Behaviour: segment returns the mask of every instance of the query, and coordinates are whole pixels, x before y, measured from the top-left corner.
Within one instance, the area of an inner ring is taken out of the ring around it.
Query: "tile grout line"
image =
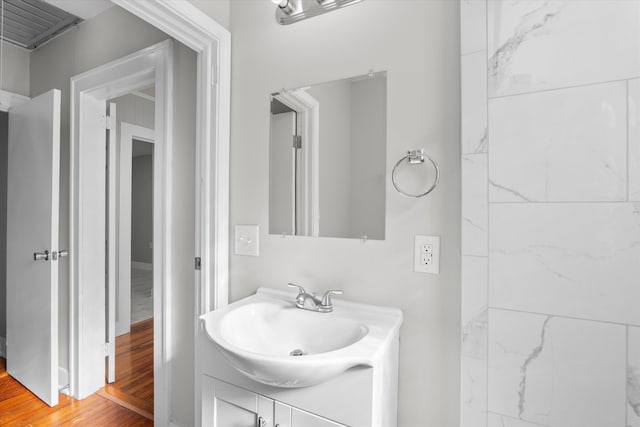
[[[639,78],[640,76],[628,76],[628,77],[612,80],[600,81],[596,81],[577,85],[563,86],[555,88],[551,88],[521,92],[503,95],[492,96],[488,96],[489,100],[501,99],[529,95],[534,95],[539,93],[543,93],[566,90],[573,89],[584,88],[615,83],[619,83],[626,82]]]
[[[497,201],[489,202],[490,205],[524,205],[522,206],[531,205],[568,205],[591,204],[618,204],[623,205],[631,203],[635,203],[635,201],[629,200],[592,200],[590,201],[586,200],[581,201],[516,201]]]
[[[489,346],[490,326],[489,303],[491,277],[490,272],[490,261],[489,257],[490,253],[490,223],[489,194],[490,188],[489,184],[490,158],[489,154],[490,144],[489,113],[489,62],[488,58],[489,52],[489,7],[488,0],[485,0],[484,4],[485,20],[485,55],[484,60],[486,108],[485,121],[486,153],[486,210],[487,216],[486,231],[487,229],[486,238],[486,305],[487,319],[485,347],[486,347],[486,355],[484,369],[486,382],[485,387],[486,392],[484,405],[485,415],[485,427],[489,426],[489,372],[488,368],[489,362]]]
[[[487,412],[493,414],[502,418],[506,418],[511,420],[522,421],[521,419],[494,411],[489,411]],[[525,422],[533,426],[546,427],[549,425],[539,424],[535,422],[526,420]]]
[[[632,323],[627,323],[604,320],[572,316],[567,315],[524,310],[519,309],[515,309],[490,305],[489,308],[493,310],[497,310],[518,313],[530,314],[537,315],[546,316],[550,316],[563,319],[574,320],[587,322],[598,323],[613,325],[625,327],[636,327],[640,326]]]
[[[629,325],[626,326],[626,342],[625,363],[623,379],[624,380],[623,384],[625,391],[625,396],[623,408],[624,408],[625,420],[625,426],[629,425],[628,421],[628,417],[629,413],[627,407],[627,403],[629,398],[628,393],[628,388],[626,387],[628,367],[629,367]]]

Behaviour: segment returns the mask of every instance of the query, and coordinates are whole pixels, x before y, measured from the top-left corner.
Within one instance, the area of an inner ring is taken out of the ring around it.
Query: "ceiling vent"
[[[82,21],[82,19],[50,4],[40,0],[4,0],[3,40],[19,46],[31,50],[39,46],[74,25]]]

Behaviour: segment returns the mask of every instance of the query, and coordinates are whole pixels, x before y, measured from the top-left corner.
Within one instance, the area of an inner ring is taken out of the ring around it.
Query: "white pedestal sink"
[[[230,364],[240,372],[253,380],[270,386],[292,388],[312,386],[326,381],[357,365],[374,366],[387,354],[393,340],[397,338],[402,319],[400,310],[355,303],[335,299],[333,313],[320,313],[295,308],[295,293],[260,288],[257,293],[213,312],[201,316],[206,333]]]

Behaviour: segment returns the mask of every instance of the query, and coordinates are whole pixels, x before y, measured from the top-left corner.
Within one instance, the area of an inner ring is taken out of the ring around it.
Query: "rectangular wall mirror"
[[[322,237],[361,238],[383,240],[385,236],[386,119],[386,72],[379,72],[275,93],[271,95],[270,113],[269,234],[277,234]]]

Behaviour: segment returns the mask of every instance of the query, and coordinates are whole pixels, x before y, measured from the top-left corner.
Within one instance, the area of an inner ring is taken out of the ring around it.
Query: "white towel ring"
[[[401,158],[395,165],[392,172],[392,182],[395,189],[401,194],[407,197],[414,198],[419,198],[425,196],[434,190],[439,182],[440,172],[437,162],[429,156],[424,153],[424,149],[409,150],[406,155]],[[399,165],[405,160],[410,164],[420,164],[425,162],[426,158],[433,166],[435,170],[435,178],[433,183],[425,192],[418,194],[407,193],[399,187],[396,181],[396,172]]]

